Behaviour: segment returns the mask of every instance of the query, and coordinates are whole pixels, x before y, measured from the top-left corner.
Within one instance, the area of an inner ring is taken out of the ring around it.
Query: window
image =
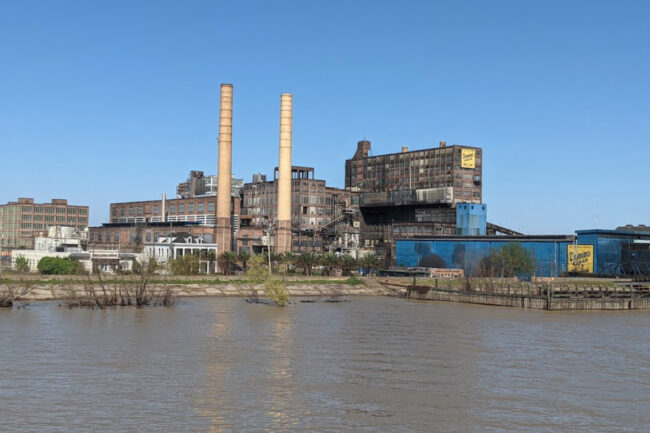
[[[113,207],[112,210],[112,216],[117,216],[117,208]]]
[[[23,223],[22,226],[23,229],[27,229],[31,228],[31,224],[29,223]]]
[[[171,206],[170,204],[170,213],[176,213],[176,206],[172,204]]]
[[[190,213],[194,213],[194,205],[195,204],[191,203],[189,204],[188,205],[188,212]]]
[[[120,209],[120,216],[125,216],[125,208],[123,207],[121,208]]]
[[[97,236],[97,240],[98,242],[102,242],[103,241],[103,237],[101,233],[98,233]]]
[[[129,207],[129,216],[133,216],[134,214],[134,209],[133,207]]]
[[[198,203],[198,212],[200,213],[204,211],[204,203],[200,202],[202,203]]]
[[[65,222],[65,216],[56,216],[56,221],[59,222]]]
[[[68,214],[76,214],[76,208],[68,208],[67,211]]]
[[[76,217],[68,217],[67,220],[67,222],[71,223],[75,223],[76,221]]]
[[[156,215],[159,213],[159,206],[157,205],[153,205],[153,214]]]
[[[143,215],[143,207],[141,204],[137,209],[138,215]]]
[[[146,242],[151,242],[151,232],[147,232],[146,235]]]
[[[185,206],[184,204],[180,204],[179,207],[179,213],[184,213],[185,211]]]
[[[64,208],[56,208],[56,213],[58,214],[62,214],[66,213],[66,209]]]
[[[113,236],[114,240],[114,242],[119,242],[119,232],[115,232]]]
[[[214,212],[215,210],[215,206],[214,202],[209,202],[208,205],[208,211],[210,212]]]

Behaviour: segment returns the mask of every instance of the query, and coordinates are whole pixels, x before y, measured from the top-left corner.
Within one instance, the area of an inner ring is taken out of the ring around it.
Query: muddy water
[[[557,313],[360,296],[345,304],[298,304],[282,309],[247,304],[238,298],[188,298],[172,309],[67,310],[52,303],[37,303],[24,310],[0,311],[0,431],[33,432],[196,432],[567,432],[634,432],[650,430],[650,313]]]

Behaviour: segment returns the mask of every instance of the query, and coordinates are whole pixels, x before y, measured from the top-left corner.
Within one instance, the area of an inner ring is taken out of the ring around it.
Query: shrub
[[[20,273],[24,273],[29,271],[29,266],[28,259],[21,255],[18,255],[15,261],[15,267],[16,271]]]
[[[73,259],[57,257],[43,257],[39,262],[37,266],[38,271],[42,274],[55,275],[69,275],[79,273],[82,269],[82,265],[77,261]]]

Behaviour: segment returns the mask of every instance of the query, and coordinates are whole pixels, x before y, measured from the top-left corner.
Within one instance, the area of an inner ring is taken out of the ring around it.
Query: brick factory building
[[[355,193],[342,189],[327,187],[325,180],[316,180],[314,168],[310,167],[292,166],[291,190],[292,194],[291,224],[292,236],[291,250],[296,251],[312,250],[321,251],[327,247],[328,240],[331,236],[331,230],[337,222],[345,223],[344,217],[351,214],[356,197]],[[273,181],[267,181],[265,175],[253,175],[253,182],[244,184],[242,191],[241,231],[236,237],[236,250],[245,250],[260,251],[264,245],[263,232],[269,222],[273,223],[277,217],[277,180],[278,168],[275,167]]]
[[[359,239],[364,247],[374,247],[377,252],[391,260],[393,239],[411,233],[433,235],[448,235],[457,233],[457,213],[456,208],[459,203],[482,204],[482,152],[480,148],[455,145],[447,146],[445,142],[440,142],[440,147],[411,151],[404,147],[401,152],[376,156],[370,156],[371,143],[365,140],[358,142],[354,156],[345,162],[345,185],[348,190],[357,192],[362,219]]]
[[[81,231],[85,230],[88,226],[89,206],[68,205],[67,199],[52,199],[50,203],[34,203],[34,198],[20,198],[15,202],[10,202],[0,205],[0,246],[4,248],[23,248],[30,249],[34,248],[34,239],[38,236],[43,236],[51,226],[69,226]]]

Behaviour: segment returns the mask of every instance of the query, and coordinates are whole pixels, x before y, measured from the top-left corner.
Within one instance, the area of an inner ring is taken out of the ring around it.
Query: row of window
[[[144,215],[144,207],[140,205],[136,207],[112,207],[112,216],[117,217],[119,211],[119,216],[123,217],[127,215],[132,216],[136,215],[140,216]],[[187,212],[192,213],[196,212],[201,213],[205,212],[205,203],[200,202],[198,203],[191,203],[187,204]],[[186,213],[186,207],[184,203],[179,205],[173,204],[169,204],[169,213],[177,213],[177,208],[179,213]],[[152,215],[159,215],[160,209],[159,204],[154,204]],[[215,202],[208,202],[208,212],[215,212]]]
[[[33,206],[23,206],[22,209],[23,212],[36,213],[44,213],[69,214],[73,215],[77,214],[82,215],[86,215],[88,211],[84,208],[65,207]]]

